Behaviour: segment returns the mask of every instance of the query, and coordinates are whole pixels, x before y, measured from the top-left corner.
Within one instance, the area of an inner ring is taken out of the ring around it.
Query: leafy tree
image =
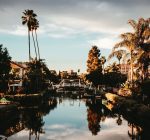
[[[93,71],[90,73],[86,75],[86,79],[90,81],[90,83],[91,81],[93,85],[97,87],[98,85],[103,83],[103,74],[101,73],[97,70],[96,70],[94,71]]]
[[[9,73],[11,69],[10,63],[11,61],[11,57],[10,57],[8,52],[7,49],[2,47],[2,45],[0,45],[0,92],[6,92],[8,88],[9,75],[10,77]]]
[[[89,51],[87,63],[87,71],[88,73],[86,77],[87,79],[88,80],[94,84],[95,86],[99,86],[97,85],[100,84],[100,80],[102,76],[102,64],[100,58],[100,51],[97,46],[93,46],[91,50]]]
[[[100,51],[97,46],[93,46],[91,50],[89,51],[87,63],[87,72],[90,73],[96,70],[98,70],[100,73],[102,71],[102,67],[100,57],[101,53],[100,55]]]
[[[109,73],[105,73],[103,77],[103,81],[105,85],[112,87],[116,87],[123,83],[127,80],[127,76],[118,72],[107,72]]]
[[[119,64],[117,64],[114,62],[113,64],[106,67],[105,69],[105,73],[103,77],[103,84],[107,85],[108,86],[115,87],[121,84],[122,83],[123,83],[127,80],[127,76],[123,74],[120,73],[119,68]]]
[[[32,93],[39,92],[47,88],[49,83],[49,81],[56,82],[58,81],[58,77],[50,72],[45,63],[41,61],[34,60],[34,61],[29,62],[28,65],[28,70],[26,74],[23,79],[23,88],[24,86],[25,93]]]

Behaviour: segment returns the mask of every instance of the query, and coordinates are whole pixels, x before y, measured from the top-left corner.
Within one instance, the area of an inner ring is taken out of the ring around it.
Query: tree
[[[98,70],[100,73],[102,71],[102,67],[100,58],[99,58],[101,54],[100,55],[100,51],[97,46],[93,46],[91,50],[89,51],[87,63],[87,72],[90,73],[96,70]]]
[[[101,61],[99,57],[100,57],[100,51],[97,46],[93,46],[91,50],[89,51],[87,63],[87,70],[88,74],[86,75],[86,79],[93,83],[95,87],[96,85],[96,87],[101,83],[102,75],[102,65]]]
[[[39,27],[39,21],[35,19],[34,25],[34,29],[36,38],[36,42],[38,51],[38,56],[40,61],[40,51],[37,37],[37,30]]]
[[[114,57],[116,57],[118,59],[119,63],[120,66],[120,62],[123,57],[123,56],[126,52],[126,50],[116,50],[118,51],[114,50],[113,50],[109,56],[108,59],[109,60]]]
[[[119,72],[119,66],[118,63],[117,65],[115,61],[112,65],[108,65],[105,69],[105,73],[112,72]]]
[[[25,93],[29,93],[33,94],[31,93],[41,92],[41,91],[46,89],[48,87],[49,83],[49,81],[56,82],[58,82],[58,78],[57,75],[52,74],[49,70],[44,62],[36,60],[30,62],[26,65],[28,65],[28,69],[25,76],[24,75],[23,81],[23,85],[24,91]]]
[[[146,19],[140,18],[137,22],[133,20],[129,20],[128,22],[132,27],[134,30],[133,34],[132,32],[121,34],[122,41],[116,44],[114,48],[114,49],[122,47],[124,47],[128,50],[130,54],[130,58],[131,74],[131,83],[133,80],[133,70],[134,68],[140,72],[142,76],[138,76],[138,79],[143,79],[143,80],[149,76],[147,76],[148,70],[148,69],[150,62],[150,58],[149,54],[150,50],[150,25],[149,27],[150,22],[150,18]],[[141,78],[142,77],[144,78]]]
[[[31,29],[32,37],[34,45],[35,52],[36,58],[37,61],[37,55],[38,57],[36,46],[35,40],[33,32],[34,30],[35,22],[36,18],[31,24]]]
[[[93,135],[97,135],[101,128],[100,124],[102,116],[102,110],[101,106],[102,108],[101,102],[97,101],[92,101],[92,99],[89,103],[89,101],[86,101],[87,111],[87,115],[88,127],[91,132]]]
[[[11,68],[10,64],[11,60],[11,57],[10,57],[8,52],[7,49],[2,47],[2,43],[0,46],[0,92],[6,92],[8,88],[9,76],[11,75],[9,75]]]
[[[26,23],[28,30],[28,36],[29,50],[29,62],[31,60],[31,56],[30,47],[30,36],[31,26],[34,21],[34,19],[35,19],[37,15],[35,14],[33,10],[26,10],[22,13],[24,14],[22,17],[22,24],[25,25]]]
[[[136,47],[135,42],[135,38],[136,38],[134,34],[132,33],[123,33],[125,34],[121,34],[120,36],[122,40],[122,41],[116,44],[114,48],[115,51],[116,48],[125,47],[130,53],[130,65],[131,69],[130,74],[131,82],[133,79],[133,55],[134,57],[133,52]]]
[[[127,78],[126,75],[120,73],[119,70],[119,65],[114,62],[113,64],[106,67],[105,69],[105,73],[103,77],[103,80],[104,84],[112,87],[116,87],[116,86],[120,85],[120,84],[125,82]]]
[[[104,65],[106,62],[106,60],[105,56],[102,56],[100,59],[103,69],[102,67],[103,70],[102,70],[104,74]]]

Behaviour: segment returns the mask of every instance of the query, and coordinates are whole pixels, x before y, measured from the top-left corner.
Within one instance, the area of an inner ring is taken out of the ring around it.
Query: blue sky
[[[110,0],[70,0],[15,0],[0,0],[0,14],[1,18],[0,23],[0,44],[7,48],[14,61],[28,61],[28,51],[27,28],[24,26],[22,26],[21,21],[22,12],[26,9],[33,9],[36,14],[38,15],[38,19],[40,23],[40,27],[38,31],[38,36],[40,48],[41,55],[45,60],[50,69],[63,70],[68,70],[72,69],[76,71],[80,68],[83,73],[86,69],[86,63],[89,51],[92,45],[96,45],[101,49],[101,54],[107,57],[115,43],[119,41],[119,34],[126,32],[131,31],[131,29],[127,22],[130,19],[134,19],[136,20],[141,17],[148,18],[150,11],[149,4],[150,6],[150,0]],[[33,43],[32,45],[32,56],[34,56]]]

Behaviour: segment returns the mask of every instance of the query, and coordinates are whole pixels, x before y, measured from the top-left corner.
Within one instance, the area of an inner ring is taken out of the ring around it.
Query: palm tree
[[[136,41],[137,47],[136,52],[137,50],[136,55],[137,59],[136,63],[139,68],[137,68],[141,70],[141,77],[140,75],[141,80],[143,80],[147,77],[148,69],[150,62],[150,46],[149,48],[150,44],[150,18],[146,19],[140,18],[137,23],[133,20],[129,20],[130,25],[132,25],[133,29],[134,27],[136,38],[137,38]]]
[[[141,74],[143,78],[146,78],[146,76],[148,72],[149,61],[150,57],[149,55],[150,49],[149,50],[150,42],[150,25],[149,27],[150,22],[150,18],[146,19],[140,18],[137,22],[133,20],[129,20],[128,23],[133,27],[134,31],[133,33],[126,33],[121,35],[122,39],[123,39],[120,43],[116,44],[115,48],[121,47],[125,47],[129,50],[130,54],[131,73],[131,82],[133,78],[133,62],[136,66],[136,69],[141,69]],[[140,68],[137,68],[138,67]]]
[[[119,66],[115,61],[114,63],[106,67],[105,70],[106,73],[113,72],[118,72],[119,70]]]
[[[36,58],[37,61],[37,53],[35,41],[33,33],[34,28],[34,24],[36,23],[32,22],[31,25],[31,29],[32,37],[34,45],[35,52]]]
[[[135,34],[131,33],[123,33],[125,34],[121,34],[120,36],[122,40],[122,41],[116,44],[114,48],[114,50],[120,48],[121,47],[125,48],[129,51],[130,55],[130,66],[131,70],[130,73],[131,71],[130,76],[131,80],[130,78],[131,82],[133,79],[133,52],[136,47],[136,40],[135,42],[136,38]]]
[[[37,36],[37,30],[39,27],[39,21],[35,19],[34,25],[34,29],[36,38],[36,42],[38,51],[38,56],[40,61],[40,53],[38,41]]]
[[[103,74],[104,72],[104,64],[106,63],[106,59],[105,56],[102,56],[100,59],[103,69]]]
[[[113,50],[111,54],[109,55],[108,60],[109,60],[114,57],[116,57],[118,59],[119,63],[120,66],[120,62],[123,57],[124,54],[125,56],[126,50],[116,50],[118,51],[114,50]]]
[[[31,56],[30,47],[30,37],[31,25],[36,17],[37,16],[34,12],[33,10],[28,10],[30,9],[26,10],[22,13],[24,14],[22,17],[22,24],[25,25],[26,23],[28,30],[28,36],[29,50],[29,62],[31,60]]]

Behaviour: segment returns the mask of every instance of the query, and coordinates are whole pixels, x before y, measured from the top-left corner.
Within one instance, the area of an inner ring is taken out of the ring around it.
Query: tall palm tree
[[[134,57],[133,52],[136,47],[136,40],[135,42],[136,38],[135,34],[131,33],[123,33],[125,34],[121,34],[120,36],[122,40],[122,41],[116,44],[114,48],[114,50],[122,47],[127,49],[129,51],[130,55],[130,70],[131,68],[130,73],[130,79],[132,82],[133,78],[133,55]]]
[[[30,37],[31,25],[34,20],[35,19],[37,15],[35,14],[33,10],[28,10],[30,9],[26,10],[22,13],[24,14],[22,17],[22,24],[25,25],[26,23],[28,30],[28,36],[29,50],[29,62],[31,60],[31,56],[30,45]]]
[[[137,47],[136,52],[137,50],[136,55],[137,59],[136,63],[139,68],[137,69],[140,69],[141,77],[140,75],[141,80],[143,80],[147,77],[148,69],[148,68],[150,64],[150,46],[149,48],[150,44],[150,18],[146,19],[141,18],[137,21],[139,22],[135,22],[134,20],[129,20],[130,25],[132,25],[133,29],[134,27],[136,38],[137,38],[136,41]]]
[[[38,56],[40,61],[40,53],[38,41],[37,36],[37,30],[39,27],[39,21],[37,20],[35,20],[34,25],[34,29],[36,38],[36,42],[38,51]]]
[[[34,21],[31,26],[32,39],[33,39],[34,46],[36,58],[37,61],[37,57],[38,53],[37,55],[36,45],[33,33],[34,27]]]
[[[122,41],[116,44],[114,48],[114,49],[122,47],[125,47],[128,51],[129,49],[130,54],[130,58],[131,74],[131,82],[133,79],[133,64],[136,64],[136,68],[141,66],[142,72],[143,70],[142,75],[146,75],[146,72],[147,74],[149,64],[147,62],[150,58],[149,54],[150,52],[149,45],[150,47],[150,18],[146,19],[140,18],[137,22],[133,20],[129,20],[128,22],[132,27],[134,30],[134,32],[132,33],[127,33],[121,34]],[[140,61],[142,60],[148,60],[146,61]]]

